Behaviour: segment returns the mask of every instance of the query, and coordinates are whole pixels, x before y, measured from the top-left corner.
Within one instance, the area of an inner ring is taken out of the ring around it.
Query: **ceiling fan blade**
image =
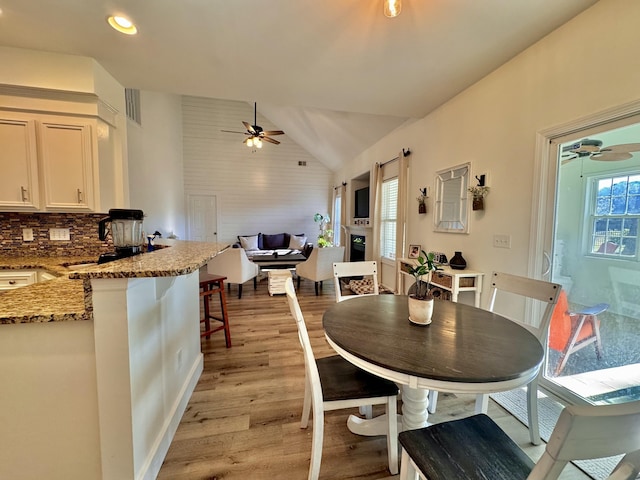
[[[613,145],[602,148],[601,151],[613,152],[617,153],[622,152],[626,153],[627,152],[633,152],[640,151],[640,143],[628,143],[630,144],[625,144]]]
[[[276,140],[270,138],[266,136],[260,138],[262,139],[262,140],[270,143],[278,145],[280,142]]]
[[[242,122],[246,128],[252,135],[256,135],[256,131],[254,130],[253,126],[248,123],[249,122],[242,121]]]
[[[632,154],[628,152],[619,152],[607,151],[602,153],[598,153],[591,156],[591,160],[602,161],[615,161],[626,160],[632,158]]]
[[[221,130],[221,132],[229,133],[233,133],[240,134],[248,135],[248,133],[247,132],[233,131],[225,130]]]
[[[276,130],[272,131],[267,131],[261,132],[265,135],[271,135],[269,136],[278,135],[282,135],[285,133],[281,130]]]

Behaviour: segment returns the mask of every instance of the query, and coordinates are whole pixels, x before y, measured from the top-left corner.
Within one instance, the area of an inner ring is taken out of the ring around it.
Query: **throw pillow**
[[[268,250],[287,248],[286,247],[287,244],[285,238],[285,233],[281,233],[279,234],[263,234],[262,239],[263,245],[263,249]]]
[[[290,237],[289,247],[287,248],[294,250],[301,250],[303,249],[305,245],[307,240],[306,236],[302,236],[292,235]]]
[[[246,250],[257,250],[258,248],[258,235],[253,235],[255,236],[249,236],[245,237],[241,236],[239,238],[242,248]]]

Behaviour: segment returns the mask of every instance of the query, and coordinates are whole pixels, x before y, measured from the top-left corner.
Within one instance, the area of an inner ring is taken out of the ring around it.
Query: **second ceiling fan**
[[[247,136],[243,142],[250,147],[262,148],[262,140],[277,145],[281,143],[269,136],[281,135],[285,134],[282,130],[264,131],[261,126],[257,125],[257,102],[254,102],[254,124],[252,125],[244,121],[242,122],[248,131],[244,132],[224,130],[221,130],[222,132],[243,134]]]
[[[633,156],[632,152],[636,152],[640,151],[640,143],[631,143],[615,145],[611,145],[606,147],[602,147],[603,142],[597,139],[592,139],[587,138],[562,147],[562,162],[563,164],[577,158],[588,158],[599,161],[616,161],[629,159]]]

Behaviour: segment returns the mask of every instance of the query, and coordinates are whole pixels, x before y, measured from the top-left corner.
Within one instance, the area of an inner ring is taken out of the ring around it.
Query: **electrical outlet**
[[[34,241],[33,230],[32,228],[23,228],[22,231],[23,241]]]
[[[70,232],[69,228],[51,228],[49,231],[50,236],[50,240],[55,241],[66,241],[70,240]]]
[[[510,235],[502,234],[495,234],[493,237],[493,246],[496,248],[505,248],[510,249],[511,247],[511,239]]]

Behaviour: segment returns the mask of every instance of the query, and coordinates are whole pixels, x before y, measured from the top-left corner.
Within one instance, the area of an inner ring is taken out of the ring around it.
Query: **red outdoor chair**
[[[552,316],[550,327],[548,347],[561,353],[553,376],[559,376],[564,368],[570,355],[590,344],[595,344],[596,357],[599,361],[602,357],[603,351],[599,327],[600,321],[597,316],[609,308],[609,304],[601,303],[576,311],[570,311],[566,292],[562,290]]]

